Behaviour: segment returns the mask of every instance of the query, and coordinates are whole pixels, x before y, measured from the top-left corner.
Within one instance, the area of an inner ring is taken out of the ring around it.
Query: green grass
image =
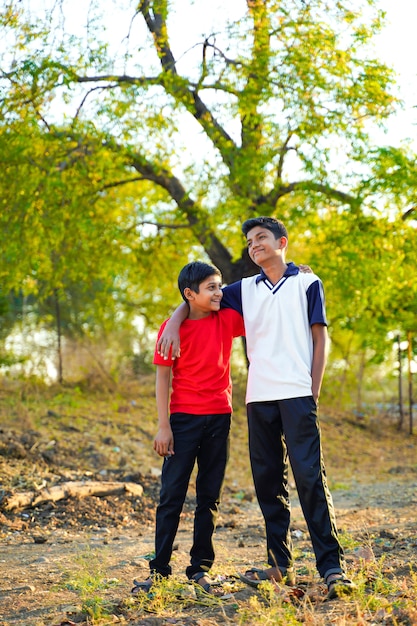
[[[143,593],[127,598],[118,608],[105,594],[113,586],[117,592],[119,582],[106,576],[106,551],[87,549],[75,558],[73,568],[65,573],[64,587],[71,590],[79,596],[83,614],[91,625],[104,626],[120,620],[132,623],[151,615],[162,620],[153,624],[181,623],[181,617],[201,615],[201,625],[236,624],[240,626],[300,626],[305,625],[326,626],[330,624],[360,626],[380,623],[395,626],[415,624],[417,592],[417,574],[411,567],[408,579],[389,575],[386,557],[367,562],[357,562],[351,571],[358,587],[352,595],[327,604],[317,600],[314,589],[318,585],[314,571],[297,569],[297,574],[307,580],[310,591],[302,598],[293,597],[290,589],[268,581],[262,583],[250,597],[236,601],[232,593],[232,599],[222,600],[204,593],[197,584],[184,582],[174,575],[168,579],[156,579],[149,594]],[[246,587],[238,581],[224,584],[225,593],[235,592]],[[355,545],[355,540],[343,535],[344,544]],[[210,621],[204,621],[210,615]]]
[[[74,562],[74,568],[68,571],[64,572],[64,580],[62,587],[70,590],[76,593],[80,598],[83,614],[87,615],[91,624],[95,624],[102,623],[113,615],[114,611],[114,605],[103,597],[103,592],[109,588],[116,587],[120,584],[118,580],[114,579],[108,579],[106,576],[106,553],[102,550],[98,551],[88,548],[77,556]]]

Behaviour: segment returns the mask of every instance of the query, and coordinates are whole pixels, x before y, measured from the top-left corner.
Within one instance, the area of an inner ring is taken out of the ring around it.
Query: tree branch
[[[102,186],[98,191],[102,191],[108,189],[113,188],[127,184],[141,181],[145,180],[143,176],[138,176],[140,177],[135,177],[118,181],[114,181],[106,184]]]
[[[281,184],[264,197],[264,201],[265,201],[273,206],[275,206],[279,199],[284,196],[289,194],[294,191],[299,190],[306,190],[315,191],[324,195],[327,197],[336,199],[344,204],[350,205],[352,209],[357,209],[361,203],[361,199],[339,190],[333,188],[328,185],[313,182],[313,181],[305,180],[307,181],[299,181],[284,185]]]
[[[279,160],[277,170],[277,178],[278,180],[282,180],[282,178],[284,163],[285,156],[291,148],[288,147],[289,141],[290,141],[292,137],[292,133],[290,130],[284,142],[279,151]]]
[[[143,0],[139,5],[138,9],[143,15],[148,28],[153,37],[165,77],[161,83],[169,94],[174,98],[177,103],[181,103],[194,117],[200,124],[221,155],[224,162],[232,171],[236,150],[236,146],[232,138],[214,117],[199,95],[198,88],[191,90],[189,82],[177,74],[176,62],[170,47],[165,17],[167,9],[166,0]]]
[[[155,227],[159,230],[164,229],[168,229],[173,230],[189,228],[189,223],[179,224],[166,224],[157,222],[145,221],[141,221],[136,224],[137,225],[150,225]]]
[[[402,214],[401,219],[404,221],[406,221],[409,217],[413,215],[413,213],[417,210],[417,206],[414,206],[412,207]]]
[[[140,174],[142,179],[149,180],[164,189],[186,216],[189,227],[214,264],[219,267],[226,282],[231,282],[233,270],[232,257],[230,253],[211,228],[207,226],[208,222],[206,211],[194,200],[189,195],[178,178],[166,169],[153,164],[142,155],[135,154],[113,141],[107,141],[107,145],[115,151],[123,153],[131,166]],[[186,226],[171,226],[171,228],[182,228]],[[163,225],[165,229],[169,225]]]
[[[137,77],[124,74],[120,75],[114,74],[101,74],[103,75],[83,76],[77,75],[75,78],[76,82],[80,83],[97,82],[111,82],[118,85],[125,84],[131,84],[140,86],[155,85],[161,85],[161,80],[160,76],[154,77],[147,77],[145,76]],[[113,87],[116,85],[109,85],[109,87]]]
[[[103,86],[100,85],[89,89],[82,99],[78,107],[74,116],[74,121],[78,118],[82,108],[84,105],[88,97],[93,93],[98,90],[103,90],[108,89],[112,87],[111,85]],[[78,82],[82,82],[84,81],[80,81]]]
[[[46,502],[54,502],[71,497],[82,498],[90,496],[102,497],[108,495],[117,495],[127,492],[137,497],[143,496],[143,486],[136,483],[126,482],[72,481],[44,488],[38,491],[29,491],[12,494],[6,497],[5,502],[3,506],[6,511],[10,511],[33,507],[37,506]]]
[[[264,1],[254,0],[247,0],[248,9],[253,21],[253,44],[251,61],[248,67],[246,87],[242,90],[239,100],[240,104],[240,110],[244,111],[241,122],[242,149],[249,148],[255,150],[259,149],[262,141],[262,116],[257,112],[263,96],[263,83],[258,77],[267,75],[270,58],[270,39],[269,35],[270,23],[266,6]]]

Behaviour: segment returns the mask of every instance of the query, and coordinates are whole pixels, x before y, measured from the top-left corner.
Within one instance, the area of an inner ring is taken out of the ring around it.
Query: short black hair
[[[184,300],[187,302],[187,299],[184,295],[184,291],[187,287],[198,293],[199,291],[199,286],[208,276],[216,275],[222,278],[220,270],[214,266],[200,261],[196,261],[188,264],[182,268],[178,277],[178,286]]]
[[[288,233],[286,228],[283,223],[275,218],[271,217],[259,216],[261,217],[251,218],[245,221],[242,226],[242,231],[245,236],[245,238],[250,230],[257,226],[267,229],[273,233],[276,239],[282,237],[286,237],[288,240]]]

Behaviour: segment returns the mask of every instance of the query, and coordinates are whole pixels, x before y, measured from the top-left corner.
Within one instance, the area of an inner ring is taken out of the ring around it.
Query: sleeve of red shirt
[[[233,309],[230,309],[230,314],[232,315],[233,325],[233,335],[234,337],[238,337],[245,336],[245,328],[243,318],[243,316],[239,313]]]

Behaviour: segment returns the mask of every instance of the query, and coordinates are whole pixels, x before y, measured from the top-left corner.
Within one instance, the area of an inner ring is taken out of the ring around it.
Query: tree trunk
[[[63,369],[62,346],[62,338],[61,317],[59,297],[58,289],[55,289],[54,292],[55,306],[56,318],[57,340],[57,346],[58,368],[58,381],[61,385],[63,382]]]
[[[398,389],[399,395],[399,415],[398,430],[402,429],[404,418],[403,404],[402,383],[402,364],[401,347],[400,343],[401,339],[400,335],[397,336],[398,348],[398,371],[399,377],[398,375],[399,385]]]
[[[407,334],[408,340],[408,383],[409,399],[408,397],[409,403],[409,434],[412,435],[413,433],[413,405],[412,382],[412,371],[411,367],[412,359],[412,335],[410,330]]]
[[[361,356],[358,375],[357,388],[357,404],[356,408],[359,415],[362,410],[362,398],[363,378],[365,369],[365,365],[366,359],[365,350],[362,350]]]

